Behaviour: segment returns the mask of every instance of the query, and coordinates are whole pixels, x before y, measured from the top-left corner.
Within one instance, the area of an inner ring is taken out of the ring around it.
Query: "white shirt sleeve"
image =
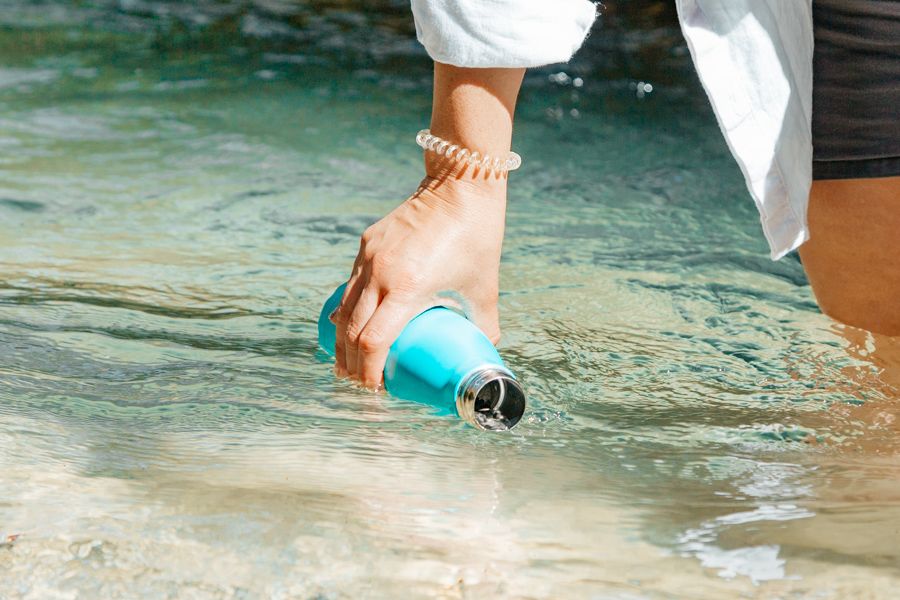
[[[411,0],[418,39],[435,61],[462,67],[532,67],[568,61],[585,39],[596,16],[596,6],[589,0]]]
[[[813,35],[812,0],[676,0],[681,24],[699,75],[709,97],[725,139],[744,175],[750,192],[756,203],[773,260],[800,246],[808,237],[807,206],[812,177],[812,143],[811,136]]]

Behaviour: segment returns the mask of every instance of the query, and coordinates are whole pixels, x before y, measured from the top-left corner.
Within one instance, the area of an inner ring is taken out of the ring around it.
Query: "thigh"
[[[891,336],[900,335],[900,177],[822,180],[813,182],[808,213],[810,238],[800,249],[800,256],[816,298],[823,312],[841,322]]]

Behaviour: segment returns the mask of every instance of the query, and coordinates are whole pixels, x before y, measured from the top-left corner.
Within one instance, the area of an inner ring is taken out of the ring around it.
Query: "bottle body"
[[[389,350],[384,372],[385,389],[395,397],[429,404],[444,412],[455,413],[478,429],[493,430],[509,429],[517,423],[525,410],[525,395],[521,386],[506,367],[493,344],[474,324],[452,310],[442,307],[433,307],[414,317],[406,326]],[[333,356],[335,343],[335,327],[329,318],[340,302],[345,285],[341,285],[325,304],[319,319],[319,342],[325,351]]]

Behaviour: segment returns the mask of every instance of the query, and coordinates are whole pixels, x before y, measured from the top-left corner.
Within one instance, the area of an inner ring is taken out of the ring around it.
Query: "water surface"
[[[363,597],[554,598],[890,597],[900,583],[899,343],[838,326],[818,312],[797,259],[770,262],[754,209],[694,80],[653,85],[654,73],[600,81],[588,55],[561,77],[559,67],[532,73],[523,91],[514,145],[526,162],[513,177],[502,273],[502,352],[531,393],[530,413],[510,436],[482,434],[419,405],[364,392],[334,377],[314,338],[319,305],[349,270],[362,230],[413,190],[422,173],[414,136],[430,115],[430,72],[400,9],[373,14],[278,3],[95,2],[6,2],[0,14],[0,533],[0,597],[357,598]]]

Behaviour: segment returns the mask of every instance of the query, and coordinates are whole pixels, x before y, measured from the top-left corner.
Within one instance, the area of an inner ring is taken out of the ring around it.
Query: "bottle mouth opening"
[[[478,373],[464,385],[457,403],[458,412],[463,419],[479,429],[490,431],[502,431],[511,429],[520,421],[526,409],[526,397],[522,386],[508,374],[498,371],[492,370]]]

